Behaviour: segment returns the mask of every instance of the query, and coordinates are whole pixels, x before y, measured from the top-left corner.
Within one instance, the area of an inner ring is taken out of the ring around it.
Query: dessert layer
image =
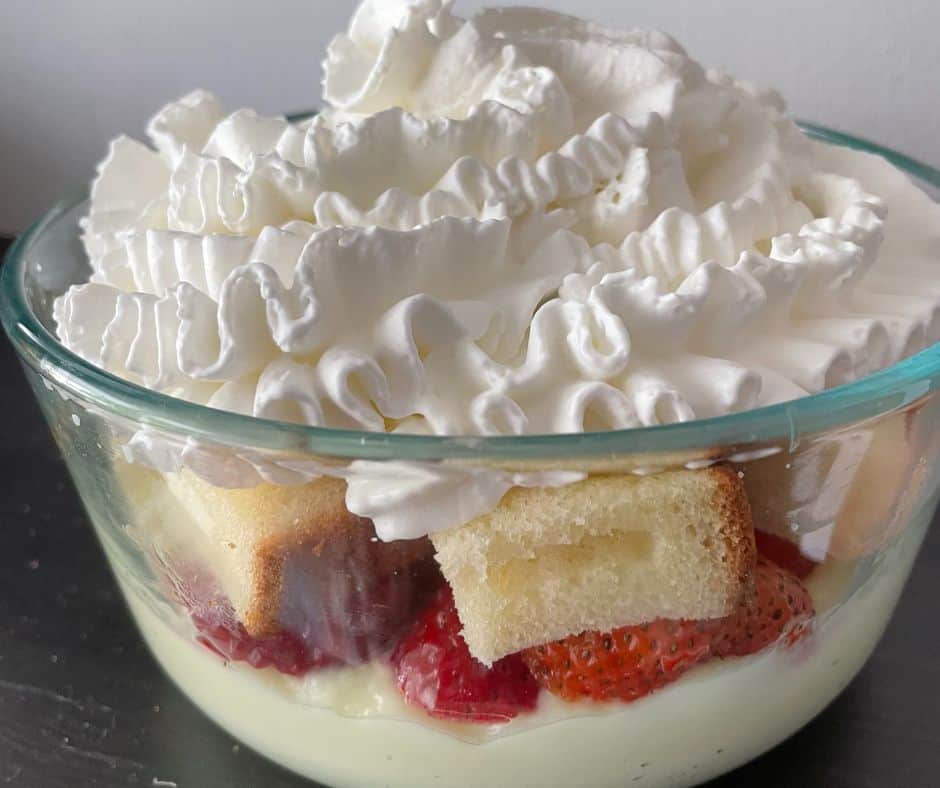
[[[810,143],[785,114],[779,97],[700,66],[677,43],[661,33],[609,28],[534,9],[496,9],[463,20],[440,0],[365,1],[327,51],[323,112],[303,124],[242,110],[228,114],[213,95],[197,90],[160,110],[148,127],[151,147],[124,137],[115,140],[94,184],[83,236],[93,274],[56,301],[57,333],[69,348],[109,371],[169,395],[231,411],[309,425],[409,433],[497,435],[564,433],[647,426],[738,412],[853,381],[924,348],[940,336],[940,209],[891,165],[874,156]],[[293,483],[327,472],[348,479],[347,508],[373,520],[381,539],[394,539],[451,527],[486,511],[514,484],[547,482],[423,467],[326,467],[308,458],[280,461],[222,446],[203,453],[199,441],[142,430],[126,439],[128,457],[168,472],[185,466],[217,484]],[[423,507],[422,525],[407,527],[400,513]]]
[[[487,664],[508,654],[587,630],[606,631],[659,619],[718,619],[733,613],[751,592],[754,554],[750,508],[744,492],[752,473],[762,483],[789,478],[789,461],[772,456],[751,465],[662,472],[652,476],[600,475],[560,488],[513,489],[492,513],[428,539],[379,542],[368,522],[344,512],[341,482],[325,478],[296,488],[267,485],[245,490],[217,489],[186,472],[167,476],[119,462],[123,487],[143,541],[162,563],[157,572],[173,580],[177,595],[203,619],[245,627],[249,636],[260,639],[287,630],[318,654],[352,665],[389,652],[444,580],[451,586],[470,653]],[[816,477],[803,472],[794,477],[795,497],[785,486],[769,507],[755,483],[748,490],[763,519],[756,527],[777,530],[786,546],[794,536],[786,524],[801,514],[806,492],[826,483],[829,497],[846,494],[855,471],[841,461],[838,485],[830,472]],[[832,550],[839,559],[869,553],[898,529],[885,527],[869,534],[868,520],[855,517],[851,522],[801,523],[803,551],[818,563]],[[890,439],[903,449],[909,414],[901,413],[877,428],[874,450]],[[868,539],[869,549],[845,553],[840,544]],[[896,497],[895,485],[882,478],[879,488],[890,501]],[[870,432],[846,434],[844,444],[854,446]],[[821,495],[813,510],[819,515],[826,506]]]
[[[465,641],[474,657],[488,665],[506,655],[586,630],[604,631],[661,619],[720,619],[736,611],[753,589],[755,552],[750,509],[739,473],[727,466],[665,472],[644,477],[625,474],[593,477],[560,488],[515,488],[490,513],[434,537],[380,542],[369,521],[349,514],[343,504],[343,482],[327,477],[294,488],[269,485],[233,490],[212,487],[188,472],[161,475],[122,464],[123,484],[146,538],[167,545],[158,551],[160,567],[177,594],[202,619],[241,625],[253,639],[289,631],[319,653],[353,664],[387,652],[445,579],[453,591]]]
[[[654,425],[745,410],[848,382],[921,349],[940,335],[936,207],[891,167],[874,157],[812,145],[784,114],[779,98],[700,67],[672,40],[660,34],[603,28],[547,11],[494,10],[463,21],[437,0],[416,0],[387,7],[365,2],[329,50],[324,96],[329,105],[307,125],[222,109],[215,97],[198,91],[161,110],[147,129],[156,151],[125,137],[115,141],[94,185],[84,237],[94,275],[59,301],[56,314],[62,341],[96,363],[160,391],[238,412],[330,427],[445,434],[563,433]]]
[[[821,614],[814,636],[804,646],[704,666],[650,697],[628,705],[564,703],[542,693],[537,711],[495,728],[435,721],[402,702],[385,667],[371,666],[313,673],[301,680],[225,663],[187,640],[154,614],[126,585],[130,606],[151,648],[176,682],[214,719],[251,746],[301,774],[339,786],[382,784],[397,786],[505,784],[563,786],[589,781],[599,786],[618,786],[638,776],[648,785],[691,786],[734,767],[781,741],[821,710],[854,677],[881,634],[906,578],[927,521],[921,517],[906,536],[886,554],[870,579],[842,606],[831,607],[853,588],[853,566],[834,562],[816,571],[808,583]]]
[[[780,97],[703,67],[663,33],[605,27],[548,11],[511,8],[460,18],[441,0],[365,1],[327,50],[322,112],[302,124],[245,110],[228,113],[214,95],[198,90],[161,109],[148,125],[149,146],[124,137],[114,141],[94,183],[83,237],[93,274],[55,302],[58,336],[71,350],[112,372],[165,394],[239,413],[317,426],[421,434],[506,435],[583,432],[655,425],[726,414],[791,399],[857,379],[926,347],[940,337],[940,208],[888,163],[870,155],[811,143],[784,113]],[[365,463],[341,470],[307,458],[278,459],[144,429],[123,438],[128,457],[168,472],[184,467],[223,487],[300,482],[330,472],[348,480],[347,508],[372,520],[381,539],[399,539],[455,526],[489,510],[512,485],[577,482],[579,474],[560,474],[553,480]],[[409,525],[402,509],[426,514]]]

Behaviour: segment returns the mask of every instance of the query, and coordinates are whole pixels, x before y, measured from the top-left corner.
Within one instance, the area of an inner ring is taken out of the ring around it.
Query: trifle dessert
[[[327,50],[321,110],[293,120],[225,109],[214,95],[198,90],[161,109],[148,125],[149,145],[121,136],[102,162],[80,225],[89,274],[55,295],[50,313],[59,342],[112,397],[96,397],[47,370],[43,382],[63,396],[46,410],[61,442],[97,459],[73,470],[142,632],[168,673],[214,718],[257,749],[300,773],[337,785],[691,785],[733,767],[782,740],[823,708],[857,672],[885,627],[936,501],[936,404],[928,372],[904,387],[881,371],[933,345],[940,335],[940,208],[902,172],[880,157],[811,139],[786,115],[780,97],[700,66],[663,33],[604,27],[549,11],[506,7],[461,19],[446,1],[365,1]]]

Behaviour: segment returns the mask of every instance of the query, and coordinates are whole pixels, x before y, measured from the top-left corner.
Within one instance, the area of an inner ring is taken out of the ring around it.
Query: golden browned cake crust
[[[254,517],[258,532],[265,535],[255,541],[249,532],[242,537],[252,543],[248,579],[251,589],[246,606],[241,614],[242,622],[251,635],[259,637],[277,630],[285,559],[287,555],[302,550],[320,554],[326,541],[332,538],[348,539],[359,531],[361,538],[369,539],[374,533],[370,522],[349,513],[345,506],[345,481],[323,477],[305,486],[302,492],[295,488],[264,484],[249,490],[231,490],[222,492],[240,500],[229,505],[240,507],[247,517]]]
[[[725,542],[725,549],[722,554],[723,560],[727,560],[727,577],[734,578],[743,587],[751,582],[751,576],[756,560],[756,550],[754,540],[752,511],[748,497],[740,477],[736,471],[727,465],[717,465],[707,470],[715,487],[711,505],[718,516],[721,537]]]

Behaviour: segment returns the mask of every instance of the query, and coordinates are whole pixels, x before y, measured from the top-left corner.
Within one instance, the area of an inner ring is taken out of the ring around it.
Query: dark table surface
[[[0,641],[0,785],[52,788],[82,786],[177,786],[181,788],[285,788],[311,785],[258,757],[208,721],[161,672],[135,632],[52,441],[4,336],[0,341]],[[863,672],[829,709],[789,741],[740,770],[710,784],[710,788],[934,788],[940,785],[940,629],[937,624],[940,599],[940,528],[935,524],[885,637]]]

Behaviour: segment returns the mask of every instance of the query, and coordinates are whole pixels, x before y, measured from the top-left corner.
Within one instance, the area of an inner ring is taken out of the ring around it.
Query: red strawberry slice
[[[238,620],[231,604],[208,574],[184,565],[169,575],[175,594],[188,611],[197,633],[196,641],[228,661],[243,662],[259,669],[270,667],[284,674],[295,676],[303,675],[313,669],[335,664],[336,660],[318,648],[312,647],[294,633],[283,629],[265,637],[252,637]]]
[[[197,641],[227,660],[246,663],[257,669],[271,667],[282,673],[293,676],[300,676],[314,669],[332,664],[336,661],[316,648],[310,648],[298,637],[289,631],[281,630],[269,636],[261,638],[252,637],[236,619],[231,606],[224,602],[217,605],[208,605],[191,611],[191,619],[198,632]]]
[[[765,531],[755,530],[755,541],[758,553],[782,568],[788,571],[800,579],[805,579],[816,567],[817,563],[802,553],[799,545],[785,538]]]
[[[356,664],[386,657],[413,623],[443,581],[429,539],[380,542],[371,525],[319,543],[300,545],[284,558],[282,568],[281,603],[277,615],[278,622],[305,642],[347,664]]]
[[[779,641],[791,646],[809,634],[815,613],[813,602],[809,593],[796,576],[763,557],[759,557],[756,566],[754,592],[742,605],[739,611],[727,619],[722,638],[715,646],[715,655],[722,657],[754,654]]]
[[[697,622],[659,619],[648,624],[624,627],[606,633],[590,631],[524,650],[523,656],[536,680],[552,693],[567,700],[591,699],[599,701],[612,700],[631,701],[642,697],[676,680],[688,670],[711,656],[713,642],[722,636],[722,620]]]
[[[507,656],[488,667],[472,657],[460,633],[461,625],[450,588],[444,585],[435,595],[431,604],[419,617],[414,626],[392,653],[391,658],[399,688],[408,703],[423,707],[431,716],[444,719],[480,722],[503,722],[535,707],[539,688],[519,654]]]
[[[792,645],[809,634],[814,613],[812,599],[797,577],[760,556],[755,569],[753,592],[747,596],[736,613],[721,619],[698,621],[657,620],[648,624],[624,627],[608,632],[589,631],[554,642],[526,649],[522,654],[533,675],[542,687],[567,700],[635,700],[671,683],[695,666],[715,657],[742,656],[755,653],[776,642]]]

